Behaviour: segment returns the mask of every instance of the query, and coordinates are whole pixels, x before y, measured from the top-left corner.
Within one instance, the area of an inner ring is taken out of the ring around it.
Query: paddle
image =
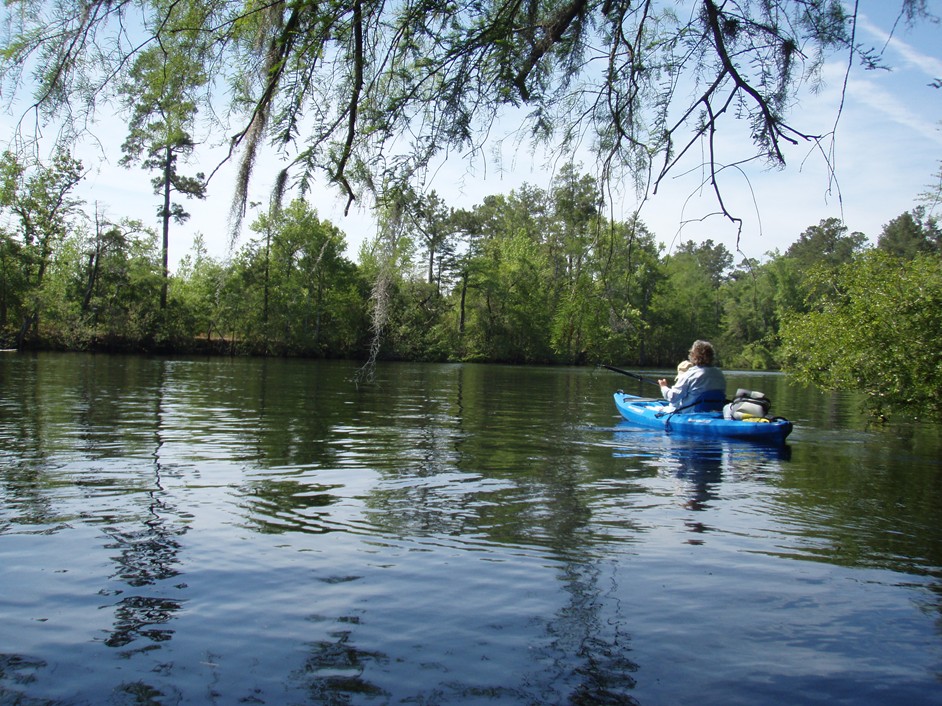
[[[638,374],[634,373],[615,367],[603,364],[600,366],[607,369],[636,379],[642,382],[644,382],[659,386],[657,382],[648,378],[646,378]]]

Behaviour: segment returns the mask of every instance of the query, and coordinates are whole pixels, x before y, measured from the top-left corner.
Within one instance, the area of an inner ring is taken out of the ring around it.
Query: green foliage
[[[219,294],[229,274],[224,266],[208,256],[203,235],[197,233],[192,248],[192,255],[187,255],[182,259],[174,280],[174,286],[171,292],[172,300],[178,303],[180,310],[180,317],[185,321],[184,325],[192,337],[206,340],[210,345],[214,338],[222,336],[226,328],[220,326],[222,314],[222,306]]]
[[[15,341],[16,327],[26,311],[26,295],[28,287],[27,274],[24,264],[24,257],[21,244],[5,231],[0,230],[0,346],[9,347]]]
[[[880,250],[873,250],[840,268],[835,275],[820,269],[814,275],[824,293],[809,312],[788,317],[782,325],[783,356],[788,368],[798,379],[829,389],[852,389],[866,392],[872,409],[876,414],[901,413],[908,416],[942,418],[942,369],[938,354],[942,341],[942,261],[938,256],[918,254],[910,259],[900,259]]]
[[[559,172],[546,196],[548,208],[544,237],[549,255],[548,271],[541,275],[549,283],[554,284],[550,330],[550,344],[555,355],[566,361],[584,362],[589,349],[594,348],[592,339],[605,319],[603,303],[599,298],[600,282],[597,276],[593,248],[597,241],[600,225],[599,205],[601,200],[595,181],[587,176],[578,174],[572,164],[567,164]]]
[[[152,179],[155,194],[162,198],[157,213],[162,223],[163,238],[162,243],[163,282],[160,294],[160,307],[166,308],[169,277],[168,257],[170,221],[182,224],[190,217],[181,205],[170,200],[174,192],[189,198],[205,198],[206,180],[203,172],[191,177],[181,174],[178,169],[179,160],[190,156],[196,146],[190,133],[199,107],[195,94],[209,80],[189,40],[190,33],[178,30],[165,42],[144,49],[136,54],[127,76],[119,88],[126,109],[130,114],[128,137],[122,145],[122,164],[127,165],[140,161],[145,169],[158,171],[158,175]]]
[[[247,306],[241,305],[230,326],[248,348],[272,353],[318,355],[349,353],[355,350],[360,338],[356,328],[363,325],[363,304],[358,311],[350,306],[359,291],[355,268],[343,257],[344,235],[328,222],[320,220],[314,210],[304,200],[295,200],[283,210],[260,216],[251,228],[263,236],[242,249],[238,270]]]
[[[654,295],[651,308],[650,321],[652,328],[650,339],[650,352],[655,359],[662,363],[684,359],[692,341],[698,338],[713,340],[719,334],[722,309],[718,296],[719,290],[710,271],[702,267],[695,252],[681,251],[665,258],[663,269],[665,276]]]
[[[719,296],[723,303],[722,332],[718,340],[724,363],[728,367],[752,369],[766,369],[777,367],[774,356],[775,338],[778,328],[778,313],[775,300],[775,282],[771,263],[745,262],[742,269],[737,269],[723,285]]]
[[[855,10],[839,0],[770,0],[766,2],[697,2],[697,12],[677,11],[674,2],[618,0],[523,3],[512,0],[461,3],[406,0],[397,3],[225,2],[146,0],[135,3],[89,0],[80,5],[21,0],[7,10],[9,30],[0,47],[0,75],[10,93],[23,88],[22,76],[33,74],[36,102],[47,113],[69,121],[68,131],[81,131],[101,106],[142,75],[137,93],[143,106],[157,104],[179,77],[181,105],[193,98],[185,89],[206,80],[209,123],[219,141],[230,138],[242,151],[238,195],[244,205],[247,181],[260,145],[297,146],[295,165],[303,182],[319,171],[352,199],[362,190],[402,189],[436,157],[446,153],[478,153],[507,108],[525,107],[519,134],[563,148],[592,143],[607,177],[625,176],[651,189],[716,130],[749,136],[756,157],[783,165],[785,146],[823,134],[823,127],[798,125],[809,116],[792,112],[800,93],[819,78],[824,61],[834,52],[847,52],[873,67],[877,58],[854,43]],[[912,17],[928,15],[924,0],[902,0]],[[721,146],[711,142],[707,160],[712,166],[733,161],[713,152]]]
[[[786,252],[732,266],[732,255],[715,242],[687,243],[666,257],[642,222],[610,223],[603,218],[594,182],[566,166],[548,191],[527,185],[508,194],[488,197],[469,211],[454,211],[432,193],[427,200],[411,192],[388,204],[386,227],[396,233],[362,248],[359,267],[344,257],[344,235],[302,199],[260,215],[252,225],[254,236],[225,264],[208,256],[201,236],[172,279],[165,279],[157,234],[135,221],[110,219],[102,213],[80,223],[76,203],[69,195],[80,174],[80,164],[63,154],[50,166],[23,163],[8,153],[0,163],[0,203],[16,230],[0,232],[0,324],[6,345],[30,325],[43,346],[161,351],[194,350],[252,354],[365,357],[371,350],[391,359],[577,364],[603,361],[673,366],[697,337],[715,340],[724,367],[773,368],[783,361],[798,378],[817,385],[866,391],[876,413],[903,412],[917,416],[941,417],[942,370],[936,359],[942,323],[942,274],[935,221],[918,209],[887,224],[879,247],[866,249],[863,234],[847,234],[844,225],[831,219],[807,229]],[[370,307],[384,309],[381,335],[371,341]],[[161,308],[159,293],[169,283],[167,306]]]
[[[544,278],[547,266],[546,254],[535,240],[533,233],[517,228],[498,238],[490,238],[482,243],[475,258],[468,266],[473,275],[469,277],[466,320],[471,333],[466,341],[470,355],[477,358],[507,362],[547,362],[552,359],[550,351],[550,325],[551,317],[549,284]]]
[[[44,287],[46,273],[59,246],[66,237],[73,220],[77,217],[80,202],[71,193],[84,176],[81,163],[69,154],[61,151],[55,154],[50,164],[43,164],[37,160],[25,161],[8,151],[0,157],[0,209],[16,223],[18,244],[7,243],[3,249],[4,267],[8,269],[4,277],[4,285],[19,291],[7,290],[3,296],[7,310],[4,316],[9,317],[11,304],[17,307],[16,312],[20,319],[16,342],[20,345],[38,332],[44,302],[48,297]]]
[[[878,239],[877,247],[893,255],[904,258],[912,258],[918,253],[931,253],[942,254],[942,231],[936,218],[927,215],[925,207],[920,206],[912,210],[900,215],[885,225]]]
[[[823,219],[818,225],[808,227],[787,250],[785,255],[796,261],[801,268],[806,269],[823,266],[834,268],[851,261],[855,255],[859,253],[866,242],[866,236],[858,232],[848,234],[848,229],[838,218]]]
[[[677,250],[678,254],[689,255],[696,261],[698,268],[708,275],[714,287],[720,287],[733,263],[733,256],[724,245],[714,243],[712,239],[708,239],[702,243],[697,243],[690,241],[684,242]]]
[[[75,349],[94,347],[135,350],[143,343],[154,344],[163,334],[158,306],[160,284],[155,234],[132,221],[113,223],[101,217],[93,230],[79,228],[66,239],[53,258],[43,288],[44,339],[49,344]]]

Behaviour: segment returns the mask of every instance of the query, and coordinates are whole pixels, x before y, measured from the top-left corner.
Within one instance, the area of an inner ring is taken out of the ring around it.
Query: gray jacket
[[[712,366],[694,366],[679,377],[673,386],[669,388],[662,388],[662,394],[674,409],[679,409],[694,402],[707,392],[714,391],[724,395],[726,386],[725,377],[719,368]],[[693,407],[682,411],[694,411]],[[722,407],[721,403],[718,408]]]

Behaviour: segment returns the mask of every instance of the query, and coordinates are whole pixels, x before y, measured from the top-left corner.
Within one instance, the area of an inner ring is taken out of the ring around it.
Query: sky
[[[784,170],[756,163],[722,172],[723,197],[730,211],[743,219],[742,231],[717,214],[713,192],[701,187],[703,176],[694,163],[675,171],[643,205],[639,216],[668,252],[684,241],[721,243],[740,257],[759,258],[774,250],[784,251],[804,230],[827,218],[840,218],[851,232],[860,231],[875,242],[886,223],[919,204],[919,195],[927,190],[942,161],[942,90],[928,86],[931,81],[942,78],[941,25],[923,23],[912,29],[899,24],[890,38],[897,3],[884,0],[862,0],[857,41],[883,50],[884,61],[892,70],[866,71],[855,65],[851,73],[832,151],[836,175],[832,177],[822,156],[806,145],[788,151]],[[507,193],[525,183],[548,189],[552,175],[543,158],[506,140],[498,163],[472,162],[453,156],[439,163],[427,183],[453,208],[470,208],[491,194]],[[153,195],[149,172],[117,166],[124,126],[110,124],[106,115],[96,132],[110,159],[103,161],[100,150],[88,144],[77,152],[87,166],[93,167],[77,194],[115,220],[128,215],[157,226],[158,198]],[[176,263],[191,250],[194,234],[201,233],[210,255],[224,261],[251,236],[248,227],[256,212],[250,211],[235,242],[228,224],[235,172],[235,160],[215,173],[207,200],[182,202],[191,217],[185,224],[171,226],[170,261]],[[793,114],[795,124],[812,132],[827,132],[835,125],[847,57],[836,57],[823,68],[824,84],[818,93],[804,95]],[[346,234],[348,258],[356,261],[361,243],[375,236],[375,226],[367,207],[355,203],[344,216],[345,200],[334,187],[322,187],[308,196],[320,217],[331,221]],[[265,202],[280,164],[270,155],[257,165],[249,200]],[[608,217],[627,221],[640,204],[632,187],[617,190],[605,207]],[[727,141],[727,147],[747,149],[742,134],[722,128],[717,138]],[[181,170],[185,173],[213,169],[220,151],[213,158]],[[929,0],[929,10],[942,16],[942,0]],[[13,118],[7,114],[2,120],[9,125]]]

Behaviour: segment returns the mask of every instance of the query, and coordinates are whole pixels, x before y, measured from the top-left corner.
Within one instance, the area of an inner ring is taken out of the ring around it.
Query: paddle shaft
[[[607,369],[627,376],[632,377],[642,382],[644,382],[659,386],[657,382],[648,378],[646,378],[638,374],[634,373],[615,367],[603,364],[602,367]]]

